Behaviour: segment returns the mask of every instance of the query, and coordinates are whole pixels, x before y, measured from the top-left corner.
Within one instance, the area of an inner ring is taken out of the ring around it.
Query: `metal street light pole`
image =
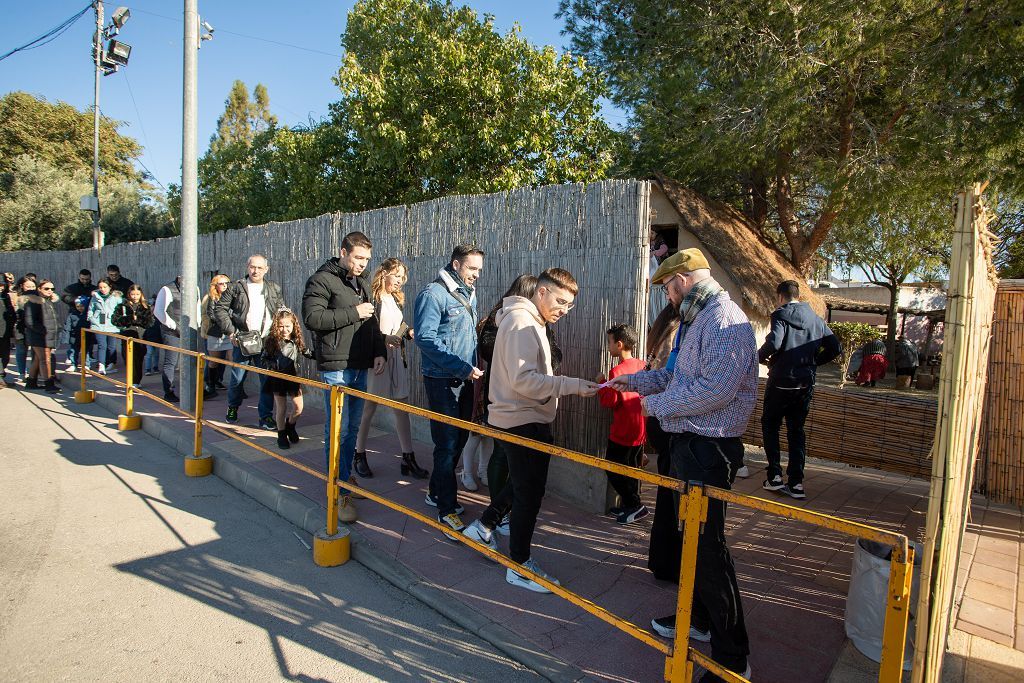
[[[103,245],[103,239],[100,227],[100,216],[98,190],[100,130],[100,112],[99,108],[100,90],[100,81],[102,74],[103,30],[103,0],[95,0],[94,4],[96,20],[96,26],[93,43],[94,73],[94,117],[93,202],[92,212],[93,222],[93,246],[94,250],[100,250]]]
[[[199,18],[196,0],[184,0],[183,71],[183,119],[180,245],[181,249],[182,301],[179,329],[181,348],[198,351],[197,290],[198,274],[197,251],[198,168],[197,162],[197,76],[199,37]],[[191,411],[195,408],[196,384],[200,379],[195,376],[195,366],[191,358],[182,357],[179,365],[180,377],[180,404],[183,409]]]

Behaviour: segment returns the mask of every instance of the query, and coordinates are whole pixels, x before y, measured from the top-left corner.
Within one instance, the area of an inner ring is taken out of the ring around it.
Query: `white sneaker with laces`
[[[509,516],[506,514],[498,525],[495,530],[499,534],[505,536],[510,536]]]
[[[511,585],[517,586],[535,592],[548,594],[552,592],[547,588],[527,577],[509,568],[506,571],[506,581]],[[560,585],[557,579],[552,577],[542,570],[534,560],[531,558],[522,564],[523,567],[537,574],[555,585]]]
[[[462,531],[463,535],[487,547],[493,551],[498,552],[498,546],[492,531],[487,528],[480,520],[475,520]]]
[[[744,465],[738,469],[736,473],[736,477],[741,478],[747,478],[750,476],[750,472],[748,466]]]

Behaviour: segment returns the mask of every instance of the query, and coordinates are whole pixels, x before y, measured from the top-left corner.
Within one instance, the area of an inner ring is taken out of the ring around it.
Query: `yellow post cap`
[[[660,284],[665,280],[678,273],[688,273],[696,270],[709,269],[710,267],[706,258],[699,248],[688,248],[680,251],[667,258],[661,263],[651,279],[651,284]]]

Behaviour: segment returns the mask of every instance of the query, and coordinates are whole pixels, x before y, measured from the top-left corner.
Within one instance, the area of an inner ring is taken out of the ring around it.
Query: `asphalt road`
[[[0,389],[0,612],[0,681],[103,680],[205,681],[209,680],[392,681],[534,681],[538,676],[497,653],[488,645],[354,562],[331,569],[318,568],[295,534],[312,543],[308,535],[215,477],[186,479],[179,456],[142,431],[119,434],[114,421],[95,405],[75,406],[67,394],[55,400],[45,394]]]

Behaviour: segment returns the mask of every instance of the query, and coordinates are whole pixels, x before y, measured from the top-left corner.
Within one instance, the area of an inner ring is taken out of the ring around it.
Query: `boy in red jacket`
[[[640,467],[646,435],[645,418],[642,413],[639,393],[622,392],[610,387],[599,389],[598,395],[601,405],[613,409],[613,414],[606,456],[607,460],[631,467]],[[607,348],[610,355],[619,361],[609,373],[611,379],[624,375],[629,375],[645,369],[644,361],[633,357],[638,335],[630,325],[616,324],[607,330]],[[620,506],[611,508],[610,513],[616,517],[618,523],[627,524],[640,520],[650,513],[642,503],[639,494],[639,481],[634,478],[610,472],[606,472],[610,484],[620,497]],[[603,383],[605,378],[599,377],[598,382]]]

